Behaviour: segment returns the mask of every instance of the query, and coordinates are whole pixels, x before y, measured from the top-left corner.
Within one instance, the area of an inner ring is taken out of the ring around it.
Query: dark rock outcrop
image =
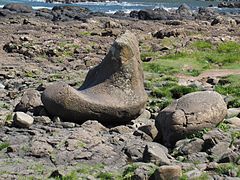
[[[130,12],[130,17],[135,18],[137,18],[141,20],[175,20],[190,19],[194,19],[193,15],[194,15],[190,7],[185,4],[183,4],[176,10],[169,10],[169,11],[163,8],[150,9],[146,9],[138,11],[134,11]]]
[[[222,2],[218,4],[218,8],[240,8],[240,2]]]
[[[20,13],[31,13],[33,9],[32,8],[31,6],[25,4],[15,3],[10,3],[5,5],[4,5],[3,9],[7,9],[11,11],[14,11]]]
[[[59,117],[65,120],[74,121],[78,123],[81,123],[89,119],[96,119],[102,122],[121,123],[128,121],[139,115],[145,106],[147,100],[147,96],[144,90],[143,81],[143,73],[141,67],[140,53],[138,47],[138,42],[135,36],[131,32],[127,32],[116,40],[104,60],[96,67],[89,71],[84,83],[79,90],[76,90],[64,83],[57,83],[46,88],[42,96],[42,100],[45,107],[51,114]]]

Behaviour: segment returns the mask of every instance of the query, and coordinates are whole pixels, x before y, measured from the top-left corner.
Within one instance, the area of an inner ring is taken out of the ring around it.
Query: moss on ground
[[[207,69],[240,69],[240,43],[231,41],[214,44],[210,42],[206,41],[196,41],[184,48],[182,48],[181,52],[177,52],[171,53],[167,55],[160,55],[163,54],[159,51],[155,52],[150,51],[143,51],[141,57],[143,58],[150,57],[155,60],[151,62],[144,62],[144,70],[148,72],[152,72],[162,74],[173,75],[179,73],[188,75],[197,76],[202,72]]]

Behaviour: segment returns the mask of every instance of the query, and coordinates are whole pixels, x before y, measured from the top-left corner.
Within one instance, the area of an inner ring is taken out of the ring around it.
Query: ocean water
[[[132,10],[151,9],[157,8],[161,7],[167,9],[177,9],[181,4],[185,3],[191,7],[194,11],[200,7],[207,7],[211,4],[215,9],[219,11],[236,12],[240,13],[240,9],[221,9],[217,8],[217,6],[218,2],[214,1],[194,0],[123,0],[119,2],[115,1],[109,2],[84,2],[75,4],[71,4],[74,5],[88,8],[92,11],[104,12],[109,13],[113,13],[117,11],[123,11],[127,13],[131,12]],[[62,4],[57,3],[45,3],[45,0],[0,0],[0,7],[4,7],[4,4],[11,3],[23,3],[31,5],[34,9],[45,8],[49,8],[50,10],[53,6],[60,5]]]

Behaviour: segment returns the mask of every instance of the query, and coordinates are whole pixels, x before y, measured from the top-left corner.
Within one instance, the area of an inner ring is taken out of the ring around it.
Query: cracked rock
[[[156,125],[160,134],[162,137],[163,143],[167,146],[173,146],[177,140],[182,139],[188,135],[195,133],[206,128],[214,127],[223,120],[227,113],[227,107],[221,95],[216,92],[210,91],[206,91],[202,92],[196,92],[188,94],[182,97],[160,112],[156,118]]]

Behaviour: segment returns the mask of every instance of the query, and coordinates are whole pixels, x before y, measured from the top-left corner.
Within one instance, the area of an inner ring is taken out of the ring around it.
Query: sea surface
[[[122,0],[119,2],[115,1],[109,2],[86,2],[74,4],[71,5],[75,5],[88,8],[92,11],[95,11],[109,13],[113,13],[117,11],[123,11],[127,13],[131,12],[132,10],[151,9],[157,8],[161,7],[167,9],[177,9],[181,4],[185,3],[190,6],[193,10],[197,10],[200,7],[207,7],[211,5],[214,7],[211,7],[219,11],[240,13],[240,9],[236,9],[222,8],[224,9],[217,8],[217,4],[220,2],[215,1],[193,0]],[[34,9],[45,8],[49,8],[50,10],[53,6],[60,5],[62,4],[57,3],[45,3],[45,0],[0,0],[0,7],[4,7],[4,4],[11,3],[23,3],[31,5]]]

